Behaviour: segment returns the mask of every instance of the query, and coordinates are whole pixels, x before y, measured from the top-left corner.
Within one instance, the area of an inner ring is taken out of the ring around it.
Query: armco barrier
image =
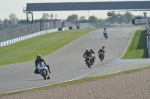
[[[150,36],[148,34],[147,39],[147,44],[148,56],[150,59]]]
[[[150,59],[150,43],[149,36],[146,36],[147,48],[148,52],[148,56]]]
[[[1,47],[14,43],[24,40],[37,36],[42,35],[48,33],[50,33],[58,31],[57,27],[56,29],[53,29],[41,31],[27,35],[20,37],[9,40],[1,42],[0,43],[0,47]],[[66,26],[64,30],[67,29]]]
[[[147,47],[148,51],[149,49],[149,39],[148,41],[149,37],[147,36],[146,35]]]
[[[146,32],[147,38],[146,36],[147,40],[147,44],[148,56],[150,59],[150,26],[147,22],[146,28],[147,32],[146,30],[147,34]]]
[[[76,29],[78,27],[74,26],[70,26],[69,29]]]
[[[67,27],[61,27],[57,29],[59,30],[57,31],[64,31],[70,29]]]
[[[31,38],[41,35],[48,33],[50,33],[58,31],[62,31],[69,30],[69,27],[61,27],[59,28],[53,29],[45,30],[34,33],[23,36],[19,37],[13,39],[0,42],[0,47],[6,46],[17,42]],[[73,26],[72,25],[72,29],[78,29],[81,27],[77,26],[79,27]]]
[[[53,29],[41,31],[27,35],[20,37],[9,40],[1,42],[0,43],[0,47],[6,46],[11,44],[14,43],[24,40],[37,36],[42,35],[47,33],[51,33],[54,32],[59,31],[60,28],[55,28],[57,29]],[[68,27],[65,27],[61,28],[61,32],[62,31],[68,30]]]
[[[80,27],[78,26],[75,28],[80,29]]]
[[[61,27],[57,29],[59,30],[57,31],[63,31],[63,28]]]

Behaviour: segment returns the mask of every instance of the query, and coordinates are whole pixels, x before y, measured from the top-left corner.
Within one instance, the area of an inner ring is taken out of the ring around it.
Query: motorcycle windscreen
[[[39,62],[41,63],[38,63],[37,67],[39,70],[47,68],[46,67],[46,66],[44,62]]]

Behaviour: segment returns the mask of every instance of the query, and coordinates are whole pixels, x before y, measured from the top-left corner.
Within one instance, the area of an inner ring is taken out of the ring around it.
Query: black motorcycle
[[[88,67],[89,68],[91,68],[91,65],[93,65],[93,61],[92,57],[88,57],[90,56],[86,57],[86,60],[85,60]]]

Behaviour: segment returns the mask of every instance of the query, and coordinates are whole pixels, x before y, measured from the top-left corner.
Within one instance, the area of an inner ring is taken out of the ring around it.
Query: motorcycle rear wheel
[[[91,68],[91,64],[88,63],[88,68]]]
[[[42,75],[45,80],[47,79],[46,74],[45,75],[44,70],[40,71],[42,72]],[[46,71],[45,70],[45,72],[46,72]]]

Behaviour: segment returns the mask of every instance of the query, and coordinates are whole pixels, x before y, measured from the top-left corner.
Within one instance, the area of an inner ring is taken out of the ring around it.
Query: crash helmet
[[[37,57],[37,59],[41,59],[41,55],[37,55],[36,59]]]
[[[91,47],[90,50],[91,51],[93,51]]]
[[[86,48],[86,52],[89,52],[89,50],[90,49]]]

